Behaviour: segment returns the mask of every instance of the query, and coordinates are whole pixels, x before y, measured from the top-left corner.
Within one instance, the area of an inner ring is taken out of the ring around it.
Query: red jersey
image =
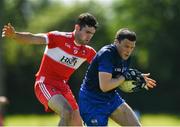
[[[96,51],[94,49],[89,46],[85,45],[78,46],[73,42],[75,41],[74,34],[73,32],[62,32],[54,31],[46,34],[45,33],[46,41],[47,45],[41,62],[40,68],[36,75],[37,76],[46,76],[44,77],[60,80],[60,79],[67,80],[68,80],[71,75],[83,62],[88,61],[89,64],[95,55],[96,53]]]

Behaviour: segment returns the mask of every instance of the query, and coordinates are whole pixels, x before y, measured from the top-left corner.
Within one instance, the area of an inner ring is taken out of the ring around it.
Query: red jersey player
[[[55,31],[44,34],[40,33],[34,34],[27,32],[17,32],[14,28],[10,23],[4,26],[2,36],[3,37],[11,38],[19,42],[29,43],[34,44],[45,44],[47,45],[43,56],[40,68],[36,75],[36,80],[34,89],[36,95],[38,99],[44,106],[46,111],[53,111],[57,113],[61,117],[59,124],[61,126],[81,126],[82,124],[78,106],[76,101],[71,91],[67,82],[72,73],[85,61],[91,62],[92,59],[96,53],[94,49],[86,45],[91,39],[96,31],[98,23],[95,17],[88,13],[82,13],[78,18],[73,32],[61,32]]]

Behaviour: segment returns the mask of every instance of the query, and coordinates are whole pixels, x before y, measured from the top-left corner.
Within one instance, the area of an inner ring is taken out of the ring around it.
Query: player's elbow
[[[106,88],[101,88],[101,91],[104,92],[108,92],[110,90],[104,89]]]
[[[100,84],[100,88],[102,92],[108,92],[110,90],[108,89],[106,84]]]

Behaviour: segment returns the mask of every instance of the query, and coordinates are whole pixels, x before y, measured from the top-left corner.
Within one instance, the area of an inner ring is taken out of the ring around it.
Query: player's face
[[[120,55],[122,59],[127,60],[130,56],[135,47],[135,42],[127,40],[128,39],[126,39],[122,40],[119,44],[118,42],[117,46],[119,54]]]
[[[79,25],[76,30],[76,36],[75,37],[76,43],[85,45],[88,44],[88,43],[91,39],[95,33],[96,31],[97,30],[93,27],[89,27],[86,25],[87,26],[83,27],[80,29]]]

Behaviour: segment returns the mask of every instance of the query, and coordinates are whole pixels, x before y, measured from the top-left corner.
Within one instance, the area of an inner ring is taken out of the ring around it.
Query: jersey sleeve
[[[103,72],[112,73],[112,68],[113,64],[112,63],[113,61],[112,52],[111,52],[107,50],[108,51],[106,51],[99,55],[101,56],[98,56],[98,70],[99,72]]]
[[[90,64],[92,61],[95,55],[96,55],[96,51],[92,48],[90,50],[89,57],[87,58],[87,62]]]
[[[49,48],[57,47],[56,46],[57,44],[56,43],[61,41],[62,39],[62,42],[64,38],[62,36],[60,32],[56,31],[52,31],[48,33],[47,34],[48,39],[47,43]]]
[[[45,33],[38,33],[34,35],[36,36],[40,36],[45,38],[45,44],[48,44],[49,40],[48,39],[48,35]]]

